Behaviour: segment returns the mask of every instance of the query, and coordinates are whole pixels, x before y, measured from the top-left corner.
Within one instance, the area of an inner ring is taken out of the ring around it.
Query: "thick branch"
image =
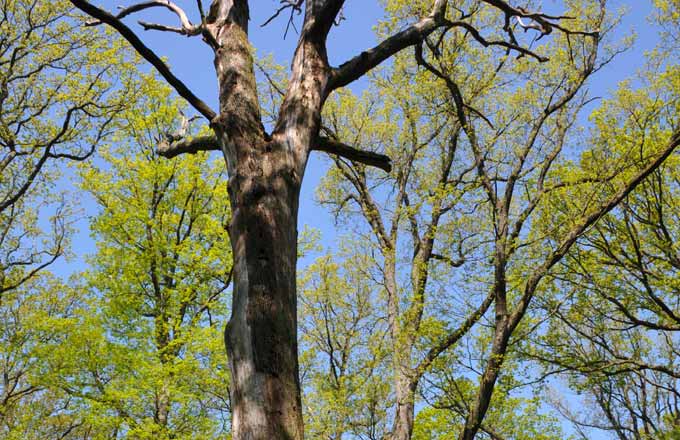
[[[435,253],[431,253],[433,254],[431,255],[433,259],[441,261],[445,263],[450,267],[452,268],[456,268],[460,267],[465,263],[465,259],[461,256],[461,258],[459,259],[454,260],[448,256]]]
[[[379,168],[388,173],[392,170],[391,160],[388,156],[381,154],[357,149],[337,141],[325,137],[319,136],[316,144],[312,149],[317,151],[321,151],[343,157],[352,161]]]
[[[140,40],[132,30],[116,17],[84,0],[70,0],[71,3],[79,9],[96,19],[116,29],[133,47],[142,57],[152,64],[168,83],[185,99],[204,116],[211,121],[215,118],[216,114],[207,104],[200,99],[180,80],[173,74],[165,63],[149,48]]]
[[[206,135],[188,139],[183,139],[173,142],[164,141],[160,142],[157,149],[157,153],[161,156],[170,159],[182,154],[195,154],[201,151],[215,151],[220,150],[219,143],[215,135]]]
[[[357,149],[337,141],[324,137],[319,137],[313,149],[342,157],[352,161],[375,167],[383,170],[388,173],[391,172],[392,167],[391,160],[388,156],[381,154]],[[157,153],[161,156],[170,159],[182,154],[195,154],[201,151],[216,151],[220,150],[218,139],[213,135],[206,135],[188,139],[182,139],[172,142],[164,141],[160,142],[157,149]]]
[[[318,39],[316,41],[324,41],[342,8],[346,0],[306,0],[305,20],[304,31],[310,35],[307,36]]]
[[[417,44],[437,29],[445,25],[446,0],[436,0],[431,14],[412,25],[383,41],[375,47],[364,52],[332,70],[329,85],[329,90],[333,90],[347,85],[361,77],[368,72],[403,49]]]

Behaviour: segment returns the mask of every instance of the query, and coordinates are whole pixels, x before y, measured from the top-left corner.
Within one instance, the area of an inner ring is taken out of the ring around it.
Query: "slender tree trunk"
[[[431,258],[434,241],[434,235],[433,231],[438,221],[436,217],[426,235],[428,238],[419,243],[412,262],[411,282],[413,290],[411,308],[406,311],[403,326],[396,331],[400,334],[392,340],[395,356],[395,377],[394,382],[396,398],[395,420],[393,426],[391,440],[411,440],[414,425],[416,392],[422,373],[414,366],[412,357],[423,316],[424,301],[428,275],[427,267]],[[394,285],[396,285],[396,267],[392,265],[392,269],[388,272],[392,277]]]
[[[496,223],[495,228],[497,232],[495,247],[494,278],[495,326],[491,352],[485,369],[481,378],[476,400],[469,413],[463,430],[460,436],[460,440],[473,440],[480,428],[489,407],[496,382],[504,361],[510,336],[514,327],[510,328],[507,298],[507,257],[508,211],[509,203],[496,205],[495,210]]]
[[[393,381],[395,393],[396,405],[394,409],[394,420],[389,440],[410,440],[413,429],[415,393],[415,387],[411,386],[411,361],[412,339],[410,335],[403,334],[405,330],[400,323],[400,316],[398,300],[398,289],[396,277],[396,258],[393,248],[384,249],[385,260],[384,271],[385,281],[388,297],[388,321],[393,349],[393,360],[394,376]]]
[[[480,428],[489,407],[497,379],[502,367],[507,348],[510,335],[505,320],[501,328],[496,330],[493,342],[492,350],[488,360],[488,364],[481,379],[476,400],[467,418],[465,426],[460,436],[460,440],[474,440],[474,439]]]
[[[167,431],[169,420],[171,402],[171,398],[169,388],[169,384],[165,381],[158,392],[156,408],[156,420],[161,430],[161,434],[167,434]]]
[[[159,311],[159,315],[155,319],[155,330],[156,348],[160,356],[160,361],[163,368],[169,368],[176,355],[170,351],[168,347],[171,341],[169,330],[169,321],[167,313],[167,299],[160,288],[157,275],[156,262],[152,261],[150,272],[156,292],[156,307]],[[156,392],[155,413],[155,420],[159,427],[159,434],[167,434],[172,398],[169,384],[171,377],[165,377],[160,387]]]

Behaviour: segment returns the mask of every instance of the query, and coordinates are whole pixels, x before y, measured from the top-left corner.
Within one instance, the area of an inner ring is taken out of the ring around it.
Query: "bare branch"
[[[468,23],[461,21],[446,21],[446,27],[448,28],[461,27],[468,31],[471,36],[484,47],[494,46],[505,47],[506,49],[513,50],[520,53],[520,55],[527,55],[536,59],[540,62],[544,62],[548,61],[548,58],[540,55],[526,48],[514,43],[501,40],[486,40],[479,32],[476,28]]]
[[[195,154],[201,151],[215,151],[220,150],[219,143],[215,135],[206,135],[188,139],[181,139],[174,142],[170,142],[166,140],[159,142],[157,153],[161,156],[170,159],[182,154]]]
[[[539,12],[531,12],[524,8],[512,6],[504,0],[483,0],[484,2],[497,8],[504,12],[506,16],[506,22],[505,29],[510,35],[511,41],[516,42],[510,27],[510,18],[516,17],[518,24],[525,30],[531,29],[536,30],[541,33],[541,37],[552,33],[553,29],[557,29],[566,34],[571,35],[580,35],[596,37],[599,36],[599,30],[593,31],[585,31],[571,30],[562,26],[557,22],[565,20],[571,20],[575,17],[565,16],[555,16],[546,14]],[[526,22],[522,19],[528,19],[532,22]]]
[[[265,27],[279,16],[283,12],[287,9],[291,9],[284,36],[284,40],[286,36],[290,27],[293,23],[293,21],[295,14],[299,15],[302,11],[302,5],[304,2],[304,0],[280,0],[281,6],[277,9],[275,13],[262,24],[261,27]]]
[[[152,30],[168,32],[176,33],[182,35],[188,35],[184,28],[178,27],[174,27],[156,23],[152,23],[143,21],[138,21],[139,25],[142,26],[145,31]]]
[[[321,151],[343,157],[352,161],[379,168],[388,173],[392,170],[391,160],[388,156],[381,154],[357,149],[329,138],[320,136],[312,150]]]
[[[447,0],[435,0],[431,14],[414,24],[386,39],[373,48],[366,51],[337,67],[332,70],[329,85],[329,91],[348,85],[400,51],[406,48],[417,44],[437,29],[446,25],[445,15]]]
[[[201,33],[201,26],[197,26],[191,23],[184,10],[169,0],[153,0],[136,4],[125,8],[121,8],[121,12],[114,17],[119,20],[134,13],[147,9],[155,7],[162,7],[171,11],[177,15],[180,21],[182,32],[179,32],[188,35],[197,35]],[[100,19],[100,20],[88,22],[87,25],[90,26],[99,25],[105,21]]]
[[[71,3],[79,9],[96,19],[116,29],[133,47],[143,58],[150,62],[169,84],[201,114],[211,121],[216,117],[216,113],[203,101],[196,96],[186,85],[173,74],[165,63],[149,48],[140,40],[132,30],[116,17],[84,0],[70,0]]]

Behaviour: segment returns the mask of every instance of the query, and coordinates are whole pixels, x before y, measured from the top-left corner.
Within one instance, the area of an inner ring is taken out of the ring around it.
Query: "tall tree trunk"
[[[231,318],[225,331],[225,338],[232,377],[232,435],[234,439],[253,440],[298,440],[304,438],[297,356],[296,272],[298,200],[301,182],[300,165],[285,137],[275,138],[267,135],[261,122],[251,50],[247,37],[248,9],[246,0],[214,2],[208,20],[220,46],[215,55],[215,63],[220,89],[220,115],[212,125],[219,138],[229,170],[229,189],[232,211],[230,233],[234,262],[234,286]]]
[[[415,387],[411,387],[412,379],[411,355],[413,344],[412,336],[404,334],[408,327],[401,324],[399,307],[398,288],[396,276],[396,256],[394,251],[395,245],[393,240],[392,245],[383,251],[385,257],[384,274],[388,298],[388,321],[392,343],[394,357],[393,361],[394,375],[393,380],[396,404],[394,411],[394,420],[389,440],[410,440],[413,429],[415,393]]]
[[[233,217],[230,230],[234,259],[235,272],[232,316],[226,331],[226,342],[232,377],[232,434],[234,439],[303,439],[303,430],[297,357],[296,276],[297,215],[299,183],[291,179],[284,156],[280,152],[254,151],[251,162],[243,167],[252,171],[251,175],[233,179],[230,184]]]
[[[328,64],[322,39],[314,21],[309,16],[293,61],[292,74],[276,126],[271,136],[266,134],[261,122],[253,65],[247,34],[248,7],[246,1],[214,2],[208,21],[214,25],[219,48],[216,52],[215,62],[220,88],[220,115],[212,125],[220,140],[229,170],[230,179],[229,188],[232,210],[230,233],[234,259],[234,286],[232,316],[225,333],[225,337],[232,376],[232,435],[235,440],[302,440],[303,432],[300,385],[298,372],[296,272],[297,248],[297,223],[300,187],[309,152],[318,134],[321,119],[320,110],[327,95]],[[307,16],[315,12],[311,3],[307,7]]]
[[[395,419],[391,436],[391,440],[410,440],[412,435],[414,423],[414,413],[415,393],[416,387],[409,378],[406,371],[397,372],[395,383],[395,392],[397,405],[395,415]]]

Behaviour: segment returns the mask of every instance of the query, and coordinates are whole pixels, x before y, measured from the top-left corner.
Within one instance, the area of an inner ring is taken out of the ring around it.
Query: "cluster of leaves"
[[[66,433],[84,436],[80,420],[74,414],[77,404],[62,390],[48,385],[43,374],[49,370],[47,359],[52,350],[68,338],[83,302],[80,293],[48,273],[48,268],[68,252],[73,214],[72,203],[55,185],[62,175],[66,163],[83,160],[91,155],[95,147],[105,142],[118,123],[124,103],[134,103],[136,58],[107,32],[87,32],[82,29],[82,19],[73,15],[67,1],[3,0],[0,4],[0,360],[0,435],[4,438],[59,438]]]
[[[160,137],[168,127],[179,125],[176,102],[171,100],[167,89],[150,79],[144,94],[143,111],[126,112],[125,138],[118,140],[115,148],[99,151],[105,161],[102,167],[87,165],[81,171],[81,187],[95,198],[101,210],[90,226],[98,247],[83,278],[88,300],[86,314],[59,357],[54,358],[54,382],[91,405],[87,420],[121,436],[136,438],[224,438],[228,423],[228,383],[221,331],[226,322],[225,296],[231,280],[230,244],[225,227],[230,215],[223,165],[210,160],[205,154],[171,160],[161,160],[155,152]]]

